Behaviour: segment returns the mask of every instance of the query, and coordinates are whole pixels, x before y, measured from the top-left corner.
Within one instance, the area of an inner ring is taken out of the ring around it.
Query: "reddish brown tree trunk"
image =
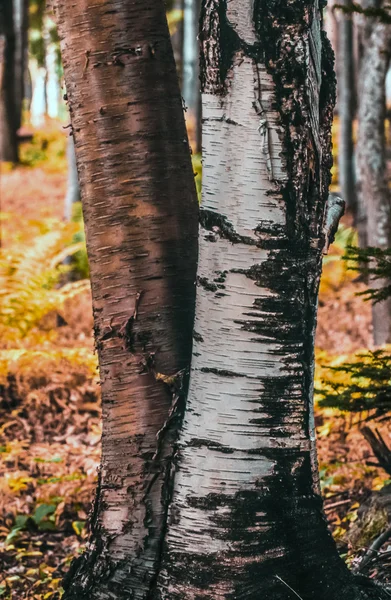
[[[99,355],[103,405],[102,465],[92,525],[92,539],[89,549],[72,571],[66,598],[111,598],[113,593],[122,598],[146,598],[153,588],[159,563],[173,472],[172,463],[177,430],[181,421],[184,382],[190,359],[194,304],[197,243],[197,202],[181,99],[163,3],[157,0],[97,0],[57,0],[56,10],[79,172],[91,273],[96,344]]]

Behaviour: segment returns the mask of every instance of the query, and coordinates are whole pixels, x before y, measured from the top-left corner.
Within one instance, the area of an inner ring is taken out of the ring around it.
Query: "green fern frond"
[[[315,390],[319,406],[337,409],[343,411],[357,413],[369,411],[369,418],[376,418],[385,414],[391,410],[391,351],[384,349],[357,354],[352,361],[338,366],[327,366],[328,376],[321,379],[321,387]]]

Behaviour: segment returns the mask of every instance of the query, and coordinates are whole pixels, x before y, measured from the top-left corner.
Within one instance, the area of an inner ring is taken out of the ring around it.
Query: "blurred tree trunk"
[[[177,71],[180,87],[182,87],[183,77],[183,51],[184,29],[183,21],[184,9],[184,0],[175,0],[172,4],[172,11],[176,11],[182,14],[181,19],[177,21],[175,31],[172,35],[171,38]]]
[[[339,102],[339,129],[338,162],[339,177],[341,194],[349,211],[353,217],[353,224],[357,227],[357,200],[355,182],[354,159],[353,125],[355,109],[355,69],[353,40],[353,19],[352,14],[346,14],[342,13],[339,19],[338,68],[337,72],[338,78]],[[343,0],[342,4],[347,8],[352,8],[352,0]]]
[[[183,42],[183,79],[182,94],[190,116],[194,124],[194,134],[193,138],[194,142],[195,152],[201,152],[201,99],[199,75],[199,46],[198,37],[200,6],[200,0],[184,0]]]
[[[327,5],[325,12],[325,16],[324,27],[333,49],[335,54],[336,64],[336,70],[338,70],[338,25],[337,14],[334,8],[336,1],[334,0],[328,0]]]
[[[375,19],[366,15],[356,14],[354,16],[357,33],[357,52],[358,58],[357,63],[358,81],[357,85],[358,99],[358,104],[359,108],[357,117],[360,121],[360,105],[362,100],[361,95],[363,84],[361,69],[362,71],[363,61],[367,46],[375,23]],[[364,249],[368,244],[367,223],[367,209],[365,197],[360,192],[360,171],[358,155],[359,150],[357,139],[356,148],[356,183],[357,207],[357,227],[359,246]],[[359,4],[363,9],[378,8],[382,5],[382,0],[360,0]]]
[[[28,0],[13,0],[14,10],[15,42],[15,73],[14,77],[15,83],[15,96],[14,100],[15,104],[17,129],[19,129],[22,123],[22,115],[24,95],[25,80],[28,56],[28,10],[29,4]]]
[[[390,60],[391,48],[391,26],[377,22],[373,27],[364,49],[360,74],[361,86],[360,93],[359,124],[357,145],[358,151],[358,165],[360,202],[365,208],[366,220],[366,245],[384,249],[391,247],[391,205],[386,173],[385,142],[385,80]],[[373,331],[375,344],[380,345],[391,341],[391,299],[373,305]],[[375,280],[370,282],[371,287],[383,287],[386,283],[381,280]]]
[[[184,388],[191,355],[191,341],[194,310],[198,207],[180,94],[163,2],[156,0],[108,0],[98,3],[57,0],[56,10],[78,165],[91,273],[96,344],[99,354],[103,407],[102,463],[92,525],[92,537],[89,549],[72,569],[65,599],[147,598],[153,589],[161,552],[173,471],[173,456],[178,427],[181,421]]]
[[[15,102],[15,70],[16,48],[16,40],[12,0],[4,0],[1,6],[0,19],[0,27],[3,38],[3,58],[2,75],[0,83],[0,160],[18,163],[18,148],[17,133],[18,125],[17,108]]]

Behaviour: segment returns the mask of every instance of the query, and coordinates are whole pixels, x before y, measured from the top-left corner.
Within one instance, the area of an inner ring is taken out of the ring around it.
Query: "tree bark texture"
[[[204,0],[201,19],[201,77],[203,96],[203,186],[196,314],[189,395],[175,462],[176,473],[158,589],[162,600],[258,599],[281,600],[296,597],[305,600],[355,599],[381,596],[374,588],[366,592],[351,575],[339,558],[328,530],[314,475],[315,468],[313,419],[312,414],[313,346],[318,288],[324,243],[324,215],[331,167],[330,134],[335,86],[332,51],[321,30],[320,7],[316,1],[296,1]]]
[[[390,193],[387,184],[385,154],[385,80],[390,59],[391,47],[391,26],[379,23],[374,25],[366,46],[360,73],[361,84],[360,97],[358,139],[357,141],[360,206],[365,207],[366,245],[379,247],[384,249],[391,246],[391,210]],[[391,301],[387,300],[373,305],[373,331],[375,344],[380,345],[391,341]],[[375,280],[370,283],[371,287],[383,287],[385,282],[381,280]]]
[[[339,40],[338,49],[339,55],[337,72],[339,96],[339,134],[338,159],[340,190],[347,207],[353,217],[353,221],[356,226],[357,218],[357,205],[354,166],[353,124],[355,109],[355,70],[353,40],[353,18],[351,14],[341,14],[339,22]],[[352,0],[345,0],[343,4],[348,8],[352,7]]]
[[[352,579],[339,557],[328,530],[313,475],[315,469],[312,405],[313,340],[316,316],[316,300],[325,238],[323,225],[331,162],[330,131],[335,86],[330,49],[320,30],[320,8],[315,0],[203,0],[201,81],[204,95],[204,195],[201,220],[197,310],[190,389],[185,409],[181,381],[188,362],[193,304],[195,196],[173,60],[162,6],[155,0],[82,2],[58,0],[58,18],[84,207],[91,270],[97,345],[100,357],[104,421],[102,470],[92,523],[93,537],[86,554],[72,569],[65,600],[234,600],[245,599],[360,600],[383,597],[373,585]]]
[[[87,551],[72,567],[65,595],[67,599],[149,598],[154,590],[160,558],[173,472],[172,463],[177,431],[181,421],[183,398],[191,353],[191,335],[194,316],[198,205],[180,94],[163,2],[155,0],[58,0],[55,5],[78,165],[91,274],[96,344],[99,356],[103,406],[102,462],[94,512],[91,519],[92,535]]]
[[[4,0],[0,7],[0,32],[4,41],[3,59],[2,76],[0,82],[0,160],[14,163],[18,162],[18,151],[17,134],[18,124],[17,113],[15,101],[15,70],[16,48],[16,40],[12,0]]]
[[[77,168],[75,149],[73,135],[69,135],[67,142],[67,166],[68,170],[67,177],[67,187],[64,205],[64,219],[71,222],[72,216],[73,204],[80,201],[80,191]]]

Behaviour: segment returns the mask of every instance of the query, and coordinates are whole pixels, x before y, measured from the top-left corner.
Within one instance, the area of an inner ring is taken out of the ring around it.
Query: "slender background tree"
[[[355,101],[356,97],[355,88],[356,79],[355,74],[353,17],[352,12],[348,12],[352,7],[352,0],[344,0],[343,5],[348,9],[347,13],[341,13],[339,20],[339,31],[337,72],[338,78],[339,100],[338,106],[339,126],[338,167],[341,193],[353,218],[353,224],[357,226],[357,200],[354,161],[353,125],[355,114]]]
[[[182,93],[189,115],[192,120],[192,125],[195,131],[194,142],[195,140],[195,151],[200,153],[201,147],[201,98],[199,76],[199,51],[198,36],[200,8],[201,4],[200,0],[184,0],[183,7],[183,76]]]
[[[391,246],[391,199],[387,180],[385,142],[385,118],[386,114],[385,97],[385,82],[391,55],[391,24],[374,22],[363,52],[360,73],[360,99],[358,121],[357,157],[358,165],[358,182],[361,206],[365,208],[365,245],[385,249]],[[391,301],[387,299],[373,304],[373,332],[375,345],[380,345],[391,341]],[[386,283],[379,279],[371,281],[372,286],[383,287]]]
[[[18,123],[17,106],[15,102],[15,91],[16,87],[15,80],[16,40],[13,5],[11,0],[7,0],[2,3],[0,28],[4,40],[3,63],[0,96],[0,109],[1,161],[18,162],[18,148],[17,135]]]

